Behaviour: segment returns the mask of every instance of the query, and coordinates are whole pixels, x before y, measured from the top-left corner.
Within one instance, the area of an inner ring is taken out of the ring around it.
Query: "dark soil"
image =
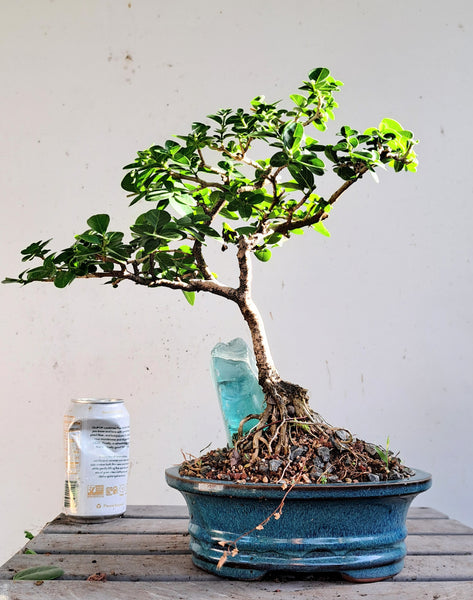
[[[265,453],[264,448],[260,449],[259,456],[255,461],[251,462],[252,450],[251,438],[238,442],[238,450],[231,448],[212,450],[200,457],[184,461],[180,467],[180,475],[214,480],[259,483],[273,483],[291,485],[298,483],[316,484],[373,482],[408,478],[414,474],[413,470],[403,465],[398,457],[389,451],[358,439],[345,429],[334,428],[327,424],[318,424],[316,433],[310,428],[296,427],[291,433],[292,444],[289,456],[281,456]]]

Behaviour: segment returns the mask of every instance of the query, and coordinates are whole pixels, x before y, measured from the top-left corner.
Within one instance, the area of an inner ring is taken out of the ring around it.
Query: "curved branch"
[[[238,305],[242,315],[248,326],[250,331],[259,377],[259,382],[265,392],[265,382],[278,380],[279,376],[272,357],[262,318],[258,309],[251,296],[251,281],[252,277],[251,258],[251,251],[257,243],[257,238],[248,239],[242,236],[239,238],[237,257],[240,271],[239,282],[239,287],[235,290],[233,299]]]
[[[198,268],[205,280],[215,280],[204,258],[202,251],[202,243],[196,239],[193,246],[192,251],[196,264]]]
[[[186,175],[172,171],[169,171],[169,173],[174,179],[179,180],[191,181],[192,182],[197,183],[203,188],[217,188],[223,191],[227,189],[225,185],[217,182],[212,182],[206,181],[197,176]]]
[[[313,215],[300,219],[294,221],[290,220],[283,222],[272,227],[273,231],[285,235],[289,231],[310,226],[323,220],[328,217],[328,213],[322,209]],[[363,175],[369,170],[367,165],[363,165],[357,174],[357,177],[351,180],[345,181],[330,197],[327,203],[329,205],[333,205],[337,200],[351,185],[360,180]]]

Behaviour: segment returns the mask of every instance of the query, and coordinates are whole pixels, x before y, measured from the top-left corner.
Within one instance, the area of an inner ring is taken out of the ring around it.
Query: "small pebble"
[[[319,479],[323,474],[323,471],[315,468],[313,468],[312,470],[311,468],[310,474],[309,472],[311,478],[315,480]]]
[[[322,447],[317,448],[317,454],[324,462],[328,462],[330,459],[330,449],[324,446],[320,446]]]
[[[277,459],[271,459],[269,462],[269,470],[274,473],[277,472],[282,465],[283,464],[281,460]]]
[[[341,429],[335,431],[335,434],[340,440],[345,441],[349,440],[350,439],[350,435],[349,434],[346,430]]]
[[[293,446],[290,453],[290,460],[294,460],[294,459],[298,458],[306,453],[308,448],[305,446]]]
[[[378,457],[378,453],[376,449],[375,445],[369,443],[365,443],[365,451],[370,455],[374,457]]]
[[[269,467],[267,463],[263,462],[261,462],[258,467],[258,471],[263,474],[264,474],[268,473],[269,469]]]

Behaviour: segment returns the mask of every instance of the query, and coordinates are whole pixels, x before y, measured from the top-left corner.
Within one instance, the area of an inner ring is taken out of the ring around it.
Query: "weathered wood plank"
[[[447,534],[460,534],[473,535],[473,529],[453,519],[413,519],[415,520],[407,519],[407,525],[408,533],[414,535]]]
[[[125,518],[184,518],[188,519],[188,510],[186,505],[128,505],[124,517]]]
[[[143,556],[123,555],[49,555],[41,554],[33,555],[17,554],[0,568],[0,580],[12,578],[15,572],[35,566],[55,565],[64,570],[63,580],[85,580],[92,574],[99,572],[105,573],[108,580],[123,581],[207,581],[215,579],[220,579],[194,566],[189,555],[176,556],[162,555]]]
[[[124,535],[118,534],[87,535],[77,534],[53,534],[41,533],[27,544],[28,548],[40,554],[124,554],[178,554],[189,553],[189,534],[178,534],[172,535],[164,534],[156,535],[128,534]]]
[[[44,533],[66,533],[101,534],[108,533],[131,534],[135,533],[148,534],[181,534],[187,532],[187,519],[183,518],[131,518],[119,519],[92,524],[70,524],[61,519],[56,519],[44,528]],[[473,529],[457,521],[450,519],[425,519],[407,519],[408,533],[413,534],[473,534]]]
[[[170,535],[165,534],[155,535],[129,534],[124,535],[118,534],[87,535],[79,534],[54,534],[42,533],[27,544],[28,548],[38,553],[65,554],[121,554],[125,553],[130,554],[185,554],[189,552],[189,538],[188,534]],[[412,535],[407,537],[406,543],[408,553],[420,555],[441,554],[473,554],[473,536],[467,535],[432,535],[426,536]]]
[[[469,581],[473,581],[473,555],[440,556],[432,555],[430,556],[407,556],[405,562],[405,567],[395,579],[401,581]]]
[[[226,580],[220,580],[216,582],[183,582],[178,584],[166,582],[114,582],[46,581],[40,586],[35,586],[33,582],[0,582],[0,598],[19,600],[124,600],[135,598],[142,600],[174,600],[181,599],[204,600],[225,600],[229,599],[250,600],[312,600],[362,600],[424,600],[471,600],[473,596],[473,584],[469,582],[432,582],[424,583],[384,582],[360,585],[314,581],[277,583],[271,582],[234,582]]]
[[[426,507],[419,507],[415,506],[410,508],[408,512],[408,519],[420,519],[424,518],[435,519],[448,519],[449,517],[445,514],[432,508]]]
[[[144,519],[138,518],[123,518],[91,524],[73,524],[66,522],[62,519],[57,519],[46,526],[43,530],[44,533],[52,534],[55,533],[72,534],[80,532],[83,534],[134,534],[138,533],[143,534],[182,534],[187,532],[188,524],[188,520],[183,518],[171,519],[173,518],[148,518]]]
[[[71,580],[84,580],[93,573],[98,572],[106,573],[108,580],[128,581],[210,581],[217,578],[193,566],[189,555],[175,556],[164,555],[142,556],[120,555],[72,555],[64,556],[37,554],[39,555],[16,555],[0,569],[0,580],[11,578],[16,571],[34,566],[57,565],[66,571],[62,579]],[[407,556],[404,570],[394,579],[398,581],[473,581],[473,555],[459,556]]]
[[[408,554],[427,555],[435,554],[440,555],[473,554],[473,535],[430,535],[426,536],[418,535],[409,535],[406,540],[407,550]]]

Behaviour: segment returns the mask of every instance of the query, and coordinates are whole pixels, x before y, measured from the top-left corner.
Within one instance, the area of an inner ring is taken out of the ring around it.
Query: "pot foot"
[[[341,575],[344,580],[356,583],[370,583],[385,580],[398,574],[402,569],[405,561],[401,560],[387,565],[369,568],[355,569],[341,572]]]
[[[218,576],[232,579],[252,581],[260,580],[266,575],[267,571],[239,566],[228,566],[224,564],[220,569],[217,569],[217,565],[213,562],[211,562],[193,555],[192,558],[193,563],[198,567],[206,571]]]

